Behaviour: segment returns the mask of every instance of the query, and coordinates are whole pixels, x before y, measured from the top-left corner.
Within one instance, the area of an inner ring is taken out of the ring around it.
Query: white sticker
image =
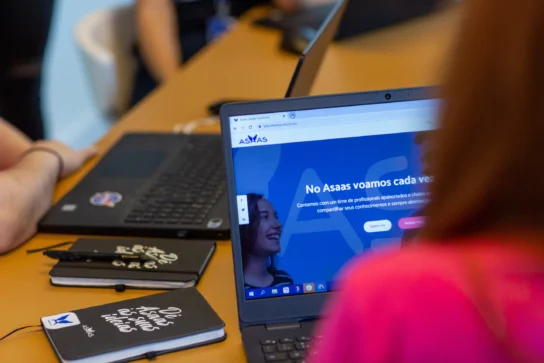
[[[73,204],[66,204],[62,206],[61,211],[64,212],[73,212],[77,209],[77,205]]]
[[[210,228],[215,229],[213,228],[218,228],[222,225],[223,221],[221,218],[213,218],[208,221],[207,227]]]
[[[46,329],[54,330],[74,326],[80,325],[80,322],[78,318],[75,313],[69,312],[70,313],[65,313],[47,317],[44,317],[41,319],[43,324]]]

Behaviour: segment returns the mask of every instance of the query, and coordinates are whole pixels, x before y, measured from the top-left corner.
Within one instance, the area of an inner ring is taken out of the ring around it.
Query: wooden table
[[[99,143],[100,150],[105,151],[126,131],[171,131],[174,125],[206,116],[206,104],[222,98],[280,98],[284,95],[297,59],[278,50],[279,36],[276,32],[255,28],[243,21],[229,34],[199,54],[168,83],[159,89],[123,118]],[[458,9],[448,9],[430,17],[370,34],[331,47],[314,88],[313,94],[338,93],[437,84],[440,79],[441,69],[458,17]],[[39,324],[39,318],[61,312],[143,296],[152,292],[132,291],[117,293],[109,289],[59,288],[49,286],[48,273],[53,264],[39,254],[27,255],[25,249],[43,247],[64,241],[72,241],[81,236],[46,235],[40,234],[23,247],[11,253],[0,257],[0,285],[2,289],[0,301],[0,336],[18,327]],[[221,343],[159,357],[162,362],[245,362],[238,326],[230,242],[219,242],[217,251],[198,288],[227,324],[228,339]],[[0,343],[0,360],[8,362],[55,362],[56,358],[44,334],[30,330],[15,335]],[[94,160],[80,172],[61,183],[56,190],[56,200],[65,193],[95,164]],[[204,132],[218,132],[218,125],[200,130]]]

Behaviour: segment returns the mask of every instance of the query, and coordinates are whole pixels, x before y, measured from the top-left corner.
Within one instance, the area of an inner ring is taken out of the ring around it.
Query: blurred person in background
[[[53,13],[54,0],[0,0],[0,116],[9,121],[32,140],[39,140],[45,138],[41,104],[41,93],[43,61]]]
[[[54,141],[41,141],[33,142],[21,132],[0,118],[0,255],[15,248],[33,236],[36,231],[37,224],[51,205],[54,188],[59,178],[66,177],[77,170],[91,157],[95,154],[96,150],[92,148],[76,151],[61,143]]]
[[[443,90],[439,130],[430,136],[429,163],[434,180],[430,187],[430,201],[425,209],[426,224],[413,244],[400,250],[360,256],[350,263],[341,274],[339,290],[328,303],[316,333],[324,343],[312,342],[313,352],[310,363],[385,362],[544,362],[544,255],[544,170],[542,166],[544,127],[544,1],[470,0],[463,3],[460,33],[450,61],[450,71]]]
[[[232,19],[240,16],[253,6],[271,3],[284,12],[294,12],[303,0],[136,0],[136,18],[138,42],[137,51],[138,69],[136,75],[134,89],[131,104],[135,105],[157,86],[170,78],[182,64],[187,62],[211,41],[227,29]]]

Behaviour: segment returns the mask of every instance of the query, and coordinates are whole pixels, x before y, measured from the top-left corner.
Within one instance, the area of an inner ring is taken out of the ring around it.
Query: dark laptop
[[[178,238],[229,240],[230,236],[230,226],[226,193],[224,160],[220,135],[200,134],[187,135],[163,133],[126,133],[91,171],[49,211],[39,224],[39,231],[50,233]],[[288,94],[299,97],[308,95],[317,74],[327,47],[331,41],[344,8],[341,2],[321,27],[316,38],[309,46],[300,59],[289,86]]]
[[[354,0],[349,3],[344,17],[335,36],[336,40],[346,39],[367,32],[406,21],[428,14],[437,9],[442,0]],[[318,29],[336,4],[327,3],[322,5],[310,5],[293,14],[283,14],[276,10],[269,16],[256,20],[254,24],[284,31],[298,27],[305,27],[313,29]]]
[[[300,57],[286,94],[284,98],[303,97],[309,95],[317,75],[320,69],[327,50],[334,37],[343,18],[348,4],[358,0],[339,0],[331,10],[330,8],[324,22],[321,25],[317,34],[305,49]]]
[[[317,75],[320,69],[326,52],[336,33],[345,13],[345,10],[350,0],[340,0],[332,6],[326,7],[326,14],[322,14],[321,20],[319,23],[317,32],[312,32],[312,39],[307,45],[300,55],[298,62],[284,98],[301,97],[309,95]],[[224,105],[230,103],[247,102],[251,100],[220,100],[209,106],[209,110],[212,115],[219,115],[220,108]]]
[[[334,294],[335,280],[340,269],[356,255],[407,245],[425,221],[420,212],[428,197],[427,187],[431,180],[422,164],[422,144],[428,131],[434,128],[438,102],[433,88],[419,88],[375,92],[278,100],[226,105],[221,112],[221,124],[226,161],[228,194],[230,202],[232,244],[240,330],[248,362],[304,362],[309,345],[326,343],[312,337],[314,325],[327,298]],[[239,131],[241,125],[260,131],[249,134]]]

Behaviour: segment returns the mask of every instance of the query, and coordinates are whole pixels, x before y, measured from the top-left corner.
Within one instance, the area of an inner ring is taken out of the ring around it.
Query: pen
[[[85,261],[89,260],[98,261],[108,261],[120,260],[126,262],[148,262],[154,260],[141,255],[120,254],[116,253],[88,252],[73,251],[57,250],[47,250],[43,252],[45,256],[62,261]]]

